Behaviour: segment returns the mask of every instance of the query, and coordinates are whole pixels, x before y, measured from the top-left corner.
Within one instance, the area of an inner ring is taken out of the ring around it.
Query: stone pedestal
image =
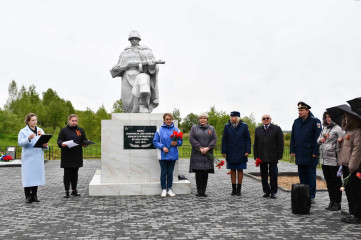
[[[101,170],[97,170],[89,186],[89,196],[106,196],[129,195],[157,195],[161,193],[160,180],[160,166],[157,157],[157,149],[124,149],[124,129],[128,126],[156,126],[158,129],[163,123],[163,114],[147,113],[112,113],[112,120],[102,120],[101,131],[101,145],[102,149],[101,166]],[[175,194],[190,194],[192,189],[188,180],[182,181],[178,181],[178,162],[176,162],[173,179],[174,179],[172,189]],[[173,124],[178,125],[177,120]]]

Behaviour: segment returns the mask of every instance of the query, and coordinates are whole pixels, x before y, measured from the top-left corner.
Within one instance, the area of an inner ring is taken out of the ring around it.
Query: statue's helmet
[[[131,38],[139,38],[137,39],[141,40],[141,37],[138,31],[134,30],[130,32],[128,38],[129,41]]]

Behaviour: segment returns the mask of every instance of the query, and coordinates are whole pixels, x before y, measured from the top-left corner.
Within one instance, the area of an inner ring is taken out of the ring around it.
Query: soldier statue
[[[124,111],[128,113],[151,113],[159,104],[158,81],[158,73],[159,69],[157,64],[164,64],[164,61],[157,61],[154,56],[151,49],[143,45],[139,45],[141,38],[140,34],[135,30],[130,32],[128,39],[132,45],[124,49],[124,50],[120,55],[118,62],[110,71],[113,78],[120,76],[122,78],[121,97]]]

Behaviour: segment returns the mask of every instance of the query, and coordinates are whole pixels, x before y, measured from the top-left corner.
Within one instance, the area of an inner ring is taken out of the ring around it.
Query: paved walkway
[[[216,173],[209,178],[208,198],[197,198],[193,195],[179,195],[174,198],[155,196],[92,197],[87,196],[88,185],[96,169],[100,168],[100,160],[87,160],[80,172],[79,190],[82,196],[78,198],[63,199],[62,173],[58,159],[46,162],[46,186],[40,187],[39,192],[40,203],[25,204],[23,190],[21,186],[21,171],[19,167],[0,168],[1,197],[0,202],[0,239],[157,239],[334,239],[360,239],[361,233],[361,225],[350,225],[340,222],[341,213],[323,210],[328,202],[327,192],[317,192],[316,201],[311,210],[311,214],[302,216],[292,214],[290,203],[290,193],[281,191],[277,195],[277,199],[263,198],[261,183],[251,178],[245,177],[241,197],[230,196],[231,186],[229,178],[226,174],[226,169],[216,169]],[[192,191],[195,192],[195,185],[194,174],[187,174],[189,160],[180,160],[180,171],[186,175],[192,183]],[[280,163],[279,167],[280,171],[296,171],[294,164]],[[253,165],[254,160],[250,160],[248,171],[259,171]]]

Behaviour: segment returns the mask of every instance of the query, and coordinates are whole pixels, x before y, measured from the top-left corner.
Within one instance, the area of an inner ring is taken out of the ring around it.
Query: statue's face
[[[140,39],[136,38],[130,38],[129,40],[132,46],[139,46]]]

